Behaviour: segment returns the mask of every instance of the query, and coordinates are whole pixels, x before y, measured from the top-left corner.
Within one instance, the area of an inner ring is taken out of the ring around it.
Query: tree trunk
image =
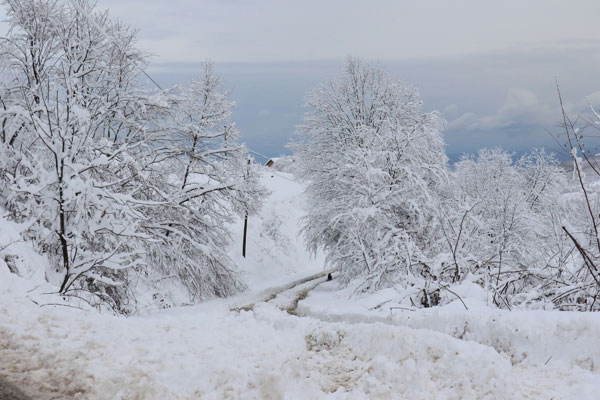
[[[242,254],[245,259],[246,256],[246,248],[247,230],[248,218],[248,214],[246,213],[244,221],[243,241]]]
[[[59,292],[62,293],[66,290],[69,278],[70,278],[70,269],[68,249],[68,244],[66,238],[66,219],[64,205],[63,182],[62,166],[61,165],[60,172],[58,179],[59,215],[59,231],[57,232],[59,237],[62,254],[63,261],[63,265],[65,272],[65,276],[60,288]]]

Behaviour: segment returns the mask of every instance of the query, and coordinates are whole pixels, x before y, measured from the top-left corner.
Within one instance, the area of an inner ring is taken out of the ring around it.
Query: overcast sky
[[[277,0],[100,0],[98,5],[112,9],[112,13],[140,29],[141,44],[152,51],[160,62],[183,61],[202,61],[208,57],[218,62],[255,62],[339,59],[349,54],[358,54],[363,57],[390,60],[413,58],[428,58],[451,57],[480,52],[541,46],[554,46],[598,39],[598,17],[600,13],[600,2],[596,0],[536,0],[494,0],[412,1],[392,0],[297,0],[293,1]]]
[[[163,85],[182,83],[200,73],[199,63],[207,59],[214,61],[237,103],[236,119],[249,147],[269,155],[281,154],[302,119],[302,100],[308,89],[339,74],[346,56],[350,54],[385,63],[390,74],[419,87],[426,111],[439,109],[449,123],[445,134],[451,156],[481,147],[502,146],[510,150],[523,151],[535,146],[554,144],[546,130],[552,129],[559,116],[554,80],[559,79],[569,110],[576,114],[586,109],[587,99],[600,107],[600,30],[598,24],[600,1],[506,0],[403,1],[399,0],[299,0],[295,1],[273,0],[98,0],[98,8],[109,8],[112,15],[139,29],[139,45],[154,55],[148,70]]]

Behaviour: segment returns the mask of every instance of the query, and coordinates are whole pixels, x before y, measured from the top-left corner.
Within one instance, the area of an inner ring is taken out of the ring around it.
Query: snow
[[[543,376],[560,375],[568,381],[563,385],[571,391],[569,396],[557,398],[597,398],[593,391],[600,389],[600,348],[597,344],[600,336],[600,314],[533,310],[525,311],[504,311],[487,306],[481,292],[472,287],[454,288],[467,306],[467,311],[459,299],[447,305],[430,309],[409,310],[394,306],[394,299],[398,299],[398,293],[392,289],[383,290],[372,294],[356,294],[352,286],[339,291],[336,282],[328,282],[314,289],[298,306],[298,312],[318,320],[352,323],[383,323],[394,326],[410,327],[415,329],[435,331],[461,340],[486,346],[511,364],[514,370],[529,374],[535,373]],[[589,393],[582,397],[576,393]]]
[[[298,225],[301,219],[305,214],[305,200],[303,192],[304,186],[295,181],[292,174],[275,171],[265,166],[259,182],[272,192],[266,200],[258,216],[249,216],[248,223],[246,258],[242,257],[243,220],[230,227],[233,234],[233,247],[230,252],[235,262],[242,270],[245,279],[252,291],[259,291],[267,288],[284,284],[304,276],[322,271],[324,264],[324,256],[320,253],[313,258],[306,249],[302,239],[298,233]]]
[[[312,280],[287,291],[287,283],[324,270],[322,255],[312,260],[297,234],[297,223],[304,214],[303,187],[289,174],[266,171],[261,180],[272,192],[260,214],[249,219],[248,258],[241,258],[241,220],[235,231],[231,256],[241,266],[250,291],[234,298],[213,300],[194,306],[157,310],[127,318],[66,307],[61,299],[49,292],[57,290],[44,281],[45,259],[24,242],[17,242],[3,249],[4,245],[19,239],[20,226],[0,220],[0,378],[5,378],[36,399],[64,398],[83,399],[501,399],[596,399],[600,384],[600,314],[545,311],[505,311],[487,307],[482,289],[468,283],[455,289],[469,308],[468,312],[458,300],[442,307],[409,311],[393,308],[398,292],[390,288],[370,295],[353,294],[355,287],[339,289],[337,281]],[[18,257],[19,276],[10,272],[4,260],[7,253]],[[268,302],[260,301],[273,289],[283,292]],[[307,295],[292,315],[288,312],[302,294]],[[231,311],[233,307],[252,302],[248,311]]]
[[[26,278],[34,282],[44,282],[44,271],[50,270],[47,267],[48,263],[47,259],[35,252],[32,246],[21,238],[21,233],[26,230],[26,226],[5,220],[2,216],[2,210],[0,207],[0,271],[4,272],[11,269],[11,264],[15,271],[16,275]]]

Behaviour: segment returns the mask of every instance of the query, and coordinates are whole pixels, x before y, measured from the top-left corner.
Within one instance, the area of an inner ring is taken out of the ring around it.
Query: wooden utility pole
[[[244,221],[243,241],[242,254],[245,259],[246,256],[246,246],[247,228],[248,218],[248,214],[246,213]]]
[[[246,256],[246,244],[247,234],[248,216],[248,212],[246,211],[244,222],[243,239],[242,250],[242,254],[245,259]],[[249,158],[247,163],[248,167],[246,177],[249,178],[251,160]]]

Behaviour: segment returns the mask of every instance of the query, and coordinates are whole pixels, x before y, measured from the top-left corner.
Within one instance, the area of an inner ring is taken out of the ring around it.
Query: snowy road
[[[515,363],[493,347],[470,340],[461,340],[446,333],[370,321],[347,314],[347,320],[334,322],[327,311],[343,312],[343,298],[336,298],[335,303],[319,301],[323,308],[310,308],[311,299],[333,291],[335,282],[327,283],[325,274],[321,274],[267,291],[248,307],[235,308],[228,300],[219,300],[192,307],[183,307],[155,312],[146,316],[125,318],[79,311],[63,307],[38,307],[7,289],[0,298],[0,371],[37,399],[40,394],[50,393],[45,398],[63,399],[314,399],[551,399],[596,399],[600,381],[593,371],[553,360],[549,363]],[[579,335],[587,335],[586,331],[578,328]]]

